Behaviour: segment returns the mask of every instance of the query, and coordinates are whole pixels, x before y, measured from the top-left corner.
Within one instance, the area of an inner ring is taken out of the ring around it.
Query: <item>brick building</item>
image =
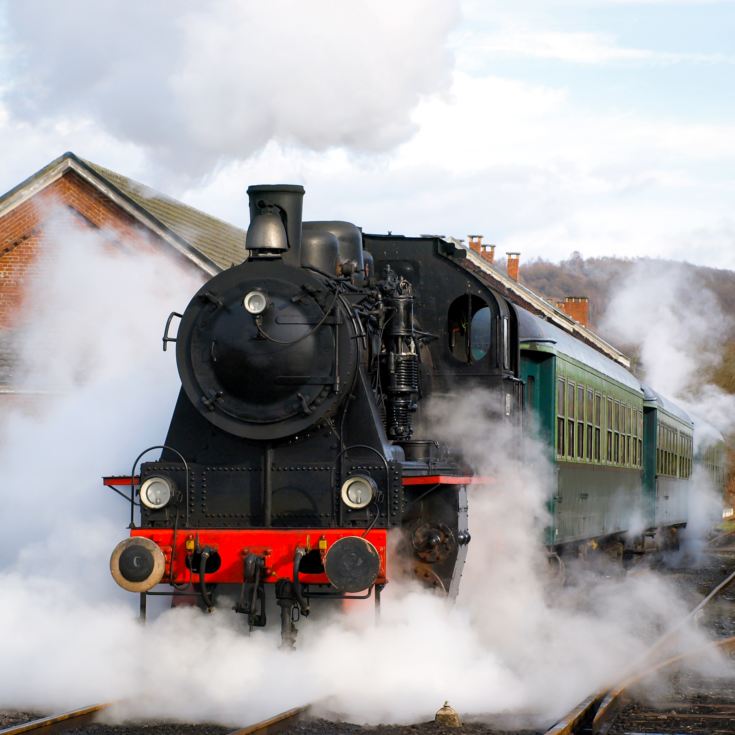
[[[55,226],[53,215],[60,207],[80,227],[103,231],[110,247],[121,246],[147,251],[164,247],[184,267],[212,274],[244,258],[244,231],[193,208],[166,197],[125,177],[69,153],[65,153],[0,197],[0,397],[16,396],[20,393],[14,373],[15,335],[23,322],[28,284],[42,263]]]

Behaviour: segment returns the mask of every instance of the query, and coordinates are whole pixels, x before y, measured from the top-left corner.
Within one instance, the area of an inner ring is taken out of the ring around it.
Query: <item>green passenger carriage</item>
[[[518,308],[521,378],[525,384],[526,405],[535,418],[541,438],[547,443],[549,458],[555,469],[549,508],[552,520],[546,534],[549,547],[578,547],[589,541],[624,543],[629,551],[642,549],[644,538],[663,528],[672,529],[686,524],[693,463],[694,423],[682,409],[643,384],[624,367],[560,329]],[[722,460],[709,454],[716,472],[722,473]]]

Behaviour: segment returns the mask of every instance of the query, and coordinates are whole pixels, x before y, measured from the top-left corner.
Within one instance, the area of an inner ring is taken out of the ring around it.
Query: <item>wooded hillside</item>
[[[604,313],[612,294],[636,263],[645,262],[649,264],[665,266],[676,265],[691,274],[692,280],[707,288],[716,296],[724,313],[735,315],[735,271],[711,268],[661,259],[627,259],[611,257],[584,258],[576,251],[570,258],[559,263],[552,263],[541,259],[533,260],[520,266],[520,281],[534,291],[550,300],[561,300],[567,296],[587,296],[590,300],[590,316],[593,328]],[[729,338],[735,338],[735,334],[729,334]]]

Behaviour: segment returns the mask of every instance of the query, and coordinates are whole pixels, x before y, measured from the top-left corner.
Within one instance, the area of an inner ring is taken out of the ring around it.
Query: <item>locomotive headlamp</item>
[[[252,290],[243,298],[243,306],[251,315],[259,315],[266,309],[268,304],[267,296],[262,290]]]
[[[158,476],[152,476],[145,480],[141,486],[140,491],[140,499],[143,505],[152,510],[158,510],[166,506],[171,500],[173,493],[173,487],[171,481],[166,478]]]
[[[341,492],[341,498],[345,505],[352,509],[362,509],[368,506],[373,499],[377,490],[377,486],[375,482],[371,477],[364,475],[354,475],[346,479],[342,485]]]

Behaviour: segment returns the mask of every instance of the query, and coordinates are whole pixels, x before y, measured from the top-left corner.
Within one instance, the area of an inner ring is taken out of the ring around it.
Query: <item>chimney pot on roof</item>
[[[470,249],[480,254],[482,249],[482,241],[483,235],[473,234],[475,235],[468,235],[468,241]]]
[[[520,252],[507,252],[507,273],[510,278],[515,281],[518,281],[519,277],[519,264]]]
[[[589,327],[589,299],[585,296],[566,296],[563,302],[559,302],[559,308],[570,317],[585,327]]]
[[[481,256],[487,261],[491,264],[493,264],[495,259],[495,252],[496,244],[482,244],[481,249]]]

